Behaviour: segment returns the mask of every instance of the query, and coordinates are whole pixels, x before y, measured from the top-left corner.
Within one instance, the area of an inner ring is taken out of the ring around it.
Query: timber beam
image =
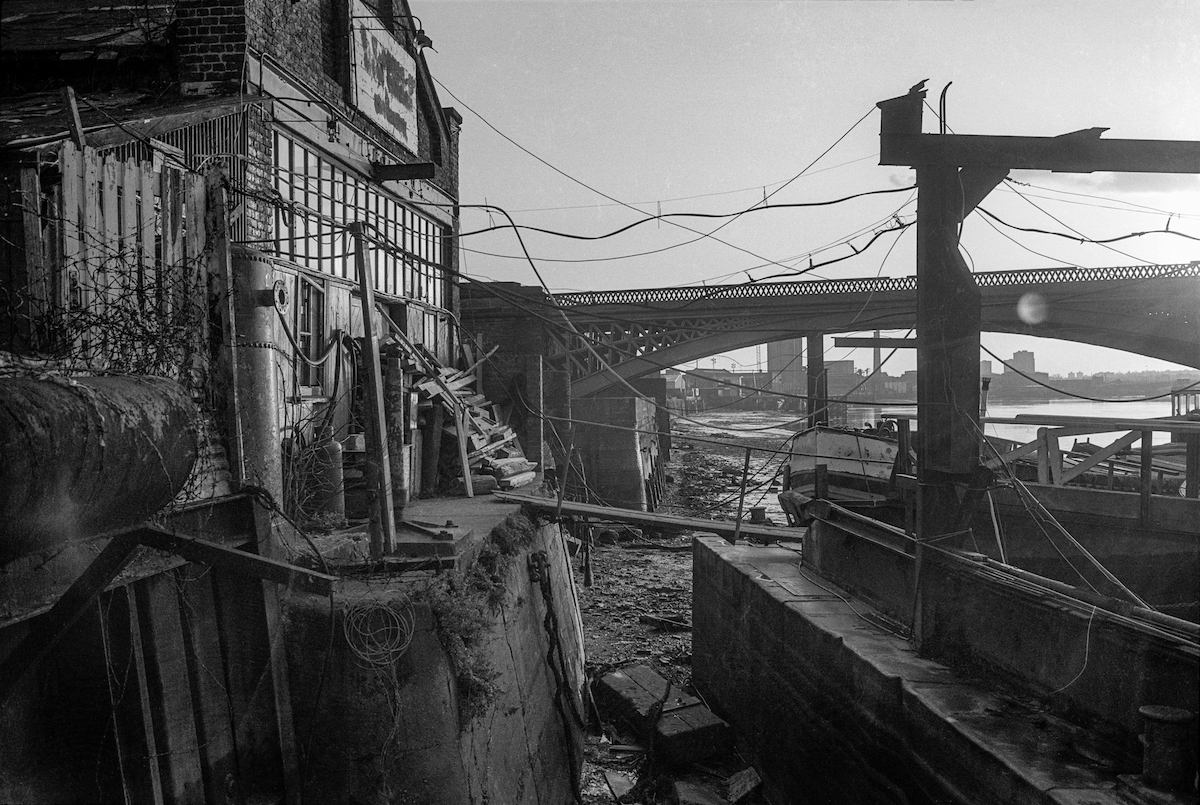
[[[182,534],[169,532],[158,528],[146,528],[138,532],[141,544],[170,553],[176,554],[189,561],[210,565],[225,570],[291,587],[306,592],[326,596],[331,594],[336,577],[249,552]]]
[[[1163,140],[1100,139],[1100,134],[1107,129],[1097,128],[1050,137],[939,134],[884,134],[881,138],[880,165],[915,166],[995,167],[1009,170],[1020,169],[1086,173],[1097,171],[1175,173],[1200,173],[1200,142]]]

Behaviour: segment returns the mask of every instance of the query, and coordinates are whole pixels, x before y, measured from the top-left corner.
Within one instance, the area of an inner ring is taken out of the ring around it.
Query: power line
[[[632,205],[605,193],[564,171],[528,149],[500,130],[482,115],[459,98],[434,76],[435,83],[498,135],[523,152],[567,179],[610,201],[630,209],[642,215],[647,214]],[[708,238],[771,264],[778,265],[777,261],[770,260],[749,250],[716,237],[712,233],[708,233],[688,227],[678,222],[667,220],[669,224],[693,233],[700,236],[688,243]],[[874,106],[839,137],[821,156],[826,153],[859,125],[874,110]]]
[[[916,189],[916,184],[894,188],[861,192],[836,199],[813,202],[799,202],[757,206],[729,213],[676,212],[651,215],[611,231],[598,235],[584,235],[526,225],[511,225],[528,231],[576,240],[591,241],[605,239],[623,233],[643,224],[674,217],[715,218],[734,218],[756,212],[785,209],[831,206],[862,197],[903,192]],[[510,228],[510,225],[503,224],[458,234],[462,238]]]

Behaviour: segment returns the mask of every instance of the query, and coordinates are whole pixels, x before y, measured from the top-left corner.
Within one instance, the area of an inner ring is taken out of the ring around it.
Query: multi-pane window
[[[323,274],[355,280],[354,245],[344,226],[360,220],[371,237],[388,242],[390,249],[367,243],[367,259],[377,294],[418,301],[437,308],[444,307],[446,275],[443,266],[443,228],[436,221],[408,207],[379,187],[323,158],[303,144],[278,131],[274,135],[274,162],[276,170],[276,187],[284,203],[275,212],[276,252],[281,256]],[[433,349],[436,341],[437,315],[426,311],[422,332],[409,334]]]
[[[319,359],[325,345],[325,295],[322,283],[302,274],[297,277],[295,326],[298,345],[303,355],[311,360]],[[312,365],[300,360],[298,370],[298,379],[302,394],[317,395],[321,393],[323,384],[322,367]]]

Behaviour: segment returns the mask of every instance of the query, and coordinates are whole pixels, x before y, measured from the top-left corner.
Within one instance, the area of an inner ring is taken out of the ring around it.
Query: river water
[[[752,448],[745,506],[765,506],[768,516],[777,523],[785,522],[775,496],[779,486],[772,481],[785,457],[786,442],[803,424],[794,411],[726,411],[691,413],[685,418],[673,417],[672,430],[683,449],[673,454],[672,465],[682,460],[682,452],[696,451],[704,455],[703,461],[722,466],[741,476],[745,448]],[[1170,399],[1130,402],[1101,402],[1073,400],[989,404],[988,416],[1009,419],[1022,415],[1070,416],[1139,419],[1170,416]],[[844,421],[860,426],[888,414],[913,415],[915,405],[882,408],[848,405]],[[1036,439],[1039,424],[987,424],[986,434],[1024,442]],[[735,511],[739,488],[738,478],[730,478],[724,488],[714,492],[714,498],[724,498],[729,501],[718,514],[728,517]],[[1121,431],[1060,438],[1060,448],[1069,450],[1075,440],[1089,440],[1094,444],[1107,445],[1120,436]],[[1155,433],[1155,444],[1169,441],[1169,433]],[[729,446],[713,444],[707,440],[718,440]]]
[[[1101,402],[1071,399],[1033,402],[991,402],[988,406],[988,417],[1010,419],[1022,415],[1040,416],[1038,415],[1141,419],[1171,416],[1171,405],[1169,397],[1157,400],[1120,402],[1109,401]],[[1037,437],[1038,424],[989,424],[985,426],[986,435],[1027,442]],[[862,423],[871,419],[877,409],[850,405],[847,412],[847,422]],[[1119,436],[1121,432],[1084,435],[1078,438],[1097,444],[1107,444]],[[910,407],[884,409],[884,413],[904,413],[910,415],[916,410],[915,404]],[[1157,431],[1154,436],[1155,444],[1170,441],[1170,433]],[[1065,437],[1059,441],[1062,448],[1069,448],[1076,437]]]

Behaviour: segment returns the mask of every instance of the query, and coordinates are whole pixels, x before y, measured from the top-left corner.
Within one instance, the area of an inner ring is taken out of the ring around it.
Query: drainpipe
[[[234,287],[237,342],[236,364],[245,456],[245,482],[266,489],[279,506],[283,506],[282,462],[280,432],[280,406],[275,304],[285,310],[288,300],[285,281],[278,277],[270,262],[254,253],[240,251],[235,256]]]

